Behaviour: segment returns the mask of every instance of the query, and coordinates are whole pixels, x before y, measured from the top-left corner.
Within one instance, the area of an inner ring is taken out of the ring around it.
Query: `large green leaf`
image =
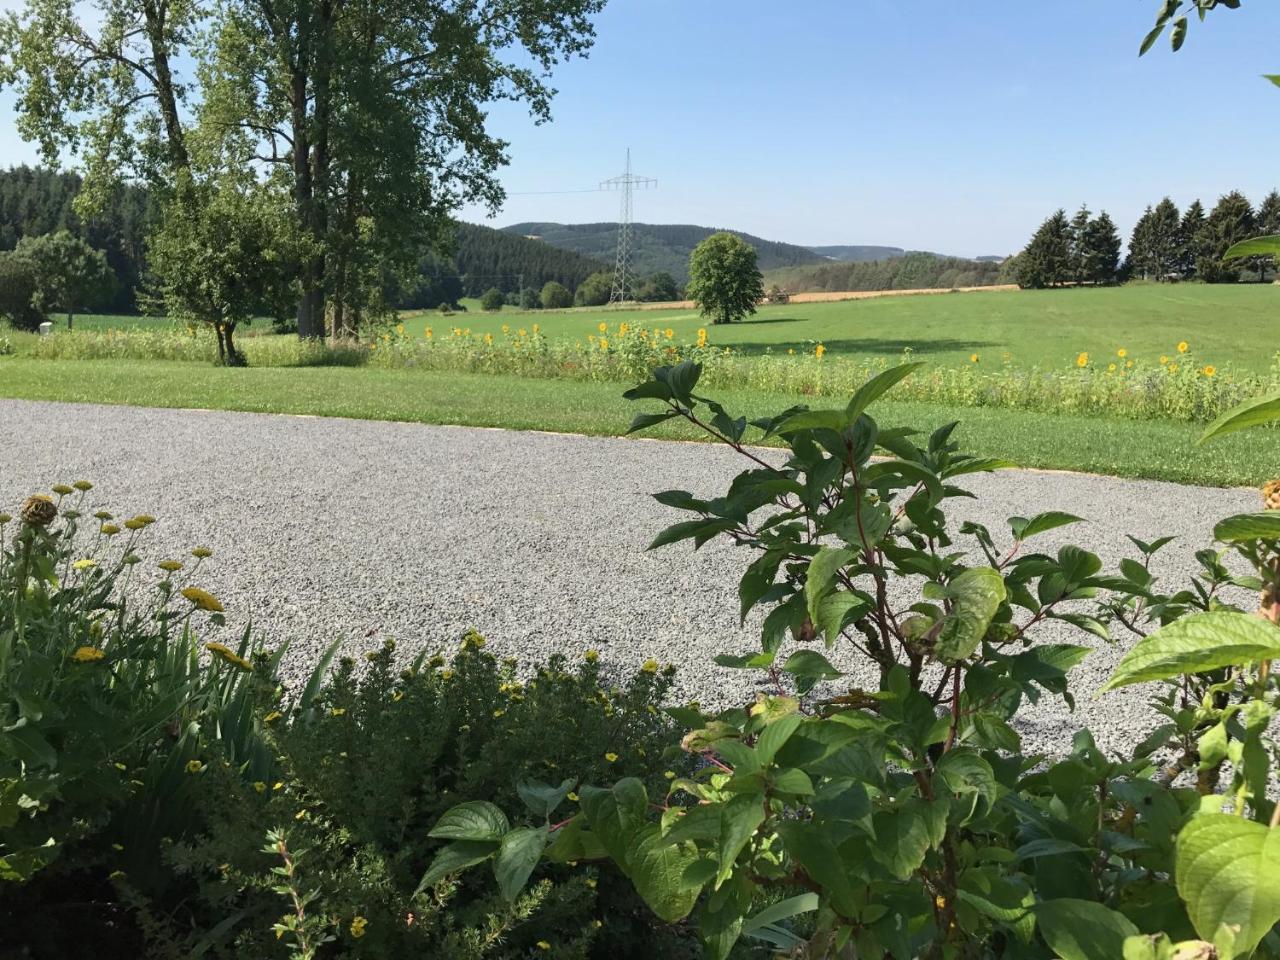
[[[924,366],[924,362],[912,362],[888,369],[870,379],[857,390],[848,404],[844,414],[847,423],[852,423],[875,401],[916,370]]]
[[[455,873],[486,860],[499,849],[499,842],[495,840],[459,840],[445,846],[437,855],[422,878],[415,892],[415,896],[451,874]]]
[[[1041,935],[1060,960],[1116,960],[1124,955],[1124,939],[1139,934],[1138,929],[1127,917],[1094,901],[1064,898],[1049,900],[1038,904],[1033,908]]]
[[[1257,540],[1280,540],[1280,510],[1232,516],[1219,522],[1214,529],[1215,538],[1224,542],[1241,542]]]
[[[1272,235],[1259,237],[1235,243],[1223,254],[1223,260],[1229,260],[1252,256],[1275,256],[1280,255],[1280,236]]]
[[[1198,442],[1202,443],[1213,438],[1280,419],[1280,393],[1276,393],[1253,399],[1233,408],[1225,413],[1207,427]]]
[[[549,834],[546,825],[534,828],[520,828],[510,831],[503,837],[494,866],[494,872],[502,895],[509,901],[514,900],[526,883],[548,842]]]
[[[651,826],[638,834],[635,842],[627,855],[627,874],[637,891],[657,916],[668,923],[675,922],[687,916],[697,901],[701,887],[687,884],[684,879],[685,871],[700,858],[696,846],[691,843],[674,845],[667,843],[656,826]]]
[[[807,571],[804,592],[806,607],[810,619],[816,627],[824,618],[822,606],[824,601],[833,590],[833,582],[838,571],[855,556],[854,550],[822,547],[810,562]],[[836,614],[829,610],[825,619],[830,623]]]
[[[1248,955],[1280,918],[1280,828],[1271,829],[1243,818],[1221,814],[1203,814],[1192,819],[1177,838],[1176,878],[1178,891],[1185,902],[1188,914],[1196,930],[1203,939],[1212,940],[1222,924],[1240,927],[1235,937],[1235,955]]]
[[[1083,518],[1067,513],[1059,511],[1048,511],[1037,515],[1029,519],[1018,517],[1010,518],[1011,529],[1015,539],[1020,541],[1065,525],[1084,522]]]
[[[453,807],[443,815],[428,835],[433,838],[480,841],[500,840],[509,828],[509,823],[504,813],[494,805],[485,801],[469,801]]]
[[[1280,628],[1259,618],[1231,611],[1214,611],[1193,614],[1179,619],[1144,638],[1124,657],[1100,692],[1140,682],[1165,679],[1235,665],[1251,664],[1260,660],[1280,657]]]
[[[717,851],[719,862],[715,883],[717,889],[733,874],[736,859],[764,820],[764,807],[758,795],[738,795],[721,807],[721,829]]]
[[[628,852],[633,838],[643,826],[647,803],[647,794],[643,784],[636,778],[624,778],[611,789],[588,787],[581,788],[581,807],[587,818],[591,831],[619,865],[626,871]]]
[[[945,802],[933,801],[909,800],[901,806],[874,814],[873,820],[876,838],[873,854],[897,879],[905,881],[920,867],[929,849],[940,844],[945,833],[948,807]]]
[[[1006,594],[1005,582],[997,570],[987,567],[966,569],[947,586],[947,593],[953,598],[953,608],[941,625],[935,646],[935,656],[944,663],[955,663],[970,656],[981,641]]]

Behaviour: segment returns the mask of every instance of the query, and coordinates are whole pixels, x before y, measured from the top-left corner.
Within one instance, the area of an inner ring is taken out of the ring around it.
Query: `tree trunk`
[[[309,133],[307,78],[304,60],[307,55],[304,45],[298,52],[299,63],[293,71],[291,79],[291,120],[293,147],[294,200],[299,221],[307,233],[315,237],[314,189],[311,161],[312,148]],[[302,290],[297,309],[298,335],[304,339],[322,338],[324,334],[322,313],[319,308],[321,298],[316,257],[308,257],[300,264],[299,279]]]
[[[151,49],[157,99],[165,131],[170,163],[175,171],[188,168],[190,164],[189,155],[185,143],[185,137],[181,124],[169,60],[169,50],[164,37],[167,9],[164,3],[149,0],[144,5],[144,14],[147,34]]]

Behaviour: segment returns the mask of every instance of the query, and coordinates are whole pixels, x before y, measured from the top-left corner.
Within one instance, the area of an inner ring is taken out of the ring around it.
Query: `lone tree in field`
[[[711,316],[716,324],[729,323],[755,313],[757,303],[764,297],[763,278],[757,264],[756,250],[736,235],[721,231],[705,239],[692,251],[689,263],[690,281],[687,290],[688,296],[696,302],[704,316]]]
[[[64,229],[57,232],[34,237],[24,237],[18,243],[13,255],[30,263],[36,279],[35,303],[40,309],[47,312],[56,310],[66,315],[68,329],[72,327],[74,312],[99,305],[110,296],[113,278],[103,253]]]
[[[306,238],[299,235],[287,201],[261,187],[195,182],[188,175],[181,175],[163,213],[161,224],[149,240],[147,250],[155,288],[154,293],[169,315],[185,322],[207,324],[215,333],[220,364],[241,367],[246,361],[233,340],[237,326],[265,313],[282,320],[294,301],[291,265],[308,252]]]
[[[504,293],[496,288],[490,288],[485,292],[481,298],[481,306],[484,311],[489,312],[496,312],[501,310],[505,303]]]

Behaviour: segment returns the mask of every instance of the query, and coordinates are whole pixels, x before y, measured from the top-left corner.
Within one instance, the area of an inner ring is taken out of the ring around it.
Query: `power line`
[[[529,191],[508,191],[506,195],[511,196],[552,195],[598,193],[605,189],[602,185],[601,187],[589,189],[565,190]]]

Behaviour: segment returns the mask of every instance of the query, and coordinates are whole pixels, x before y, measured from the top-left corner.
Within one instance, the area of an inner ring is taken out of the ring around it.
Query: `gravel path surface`
[[[758,621],[738,627],[736,585],[749,556],[717,542],[694,554],[688,544],[645,553],[654,533],[679,517],[648,494],[678,487],[702,496],[720,493],[742,465],[734,453],[712,446],[382,422],[2,400],[0,415],[0,507],[11,509],[27,494],[82,477],[94,481],[96,504],[123,516],[146,511],[161,519],[148,533],[148,560],[178,554],[199,543],[215,550],[201,582],[227,604],[229,634],[253,611],[254,626],[273,640],[292,639],[290,667],[299,673],[331,640],[341,637],[355,654],[392,635],[404,650],[450,648],[468,626],[481,630],[496,653],[530,661],[597,648],[608,663],[631,670],[651,656],[680,666],[676,695],[708,704],[741,702],[753,696],[756,674],[721,669],[709,661],[715,653],[751,651],[758,643]],[[1177,579],[1194,569],[1193,550],[1206,544],[1216,518],[1257,507],[1256,493],[1056,473],[1008,471],[964,480],[980,501],[954,500],[957,517],[982,521],[1001,539],[1006,517],[1060,508],[1092,521],[1036,539],[1046,551],[1072,539],[1086,540],[1111,568],[1128,553],[1126,532],[1148,540],[1167,532],[1188,534],[1164,552],[1159,571]],[[1098,648],[1074,673],[1077,715],[1048,702],[1023,729],[1030,746],[1061,747],[1077,725],[1088,724],[1104,746],[1156,726],[1140,691],[1091,696],[1129,644]],[[1049,628],[1039,639],[1091,643],[1081,632]]]

